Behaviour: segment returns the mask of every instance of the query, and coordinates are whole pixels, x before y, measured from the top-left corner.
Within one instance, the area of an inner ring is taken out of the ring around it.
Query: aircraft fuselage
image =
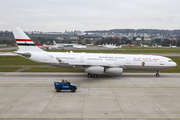
[[[83,66],[87,67],[88,66],[96,66],[115,67],[120,67],[126,70],[162,70],[166,69],[171,68],[177,65],[177,64],[170,59],[166,57],[151,55],[141,55],[121,54],[109,54],[89,53],[70,53],[52,52],[29,52],[31,53],[31,57],[28,59],[45,64],[62,67],[66,67],[71,68],[76,67],[83,68]]]

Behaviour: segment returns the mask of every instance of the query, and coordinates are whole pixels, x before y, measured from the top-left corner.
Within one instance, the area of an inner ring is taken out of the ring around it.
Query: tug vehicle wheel
[[[57,92],[61,92],[61,88],[57,88],[56,91]]]
[[[75,92],[76,89],[73,87],[72,89],[71,87],[71,92]]]

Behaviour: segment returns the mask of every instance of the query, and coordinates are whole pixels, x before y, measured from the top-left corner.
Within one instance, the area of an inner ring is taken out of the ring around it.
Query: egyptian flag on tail
[[[32,40],[30,39],[16,39],[17,45],[20,46],[20,45],[27,46],[36,46]]]
[[[22,29],[18,27],[14,27],[12,31],[13,31],[13,36],[14,34],[15,39],[20,51],[43,51],[43,50],[36,46],[32,40],[24,33]]]
[[[13,33],[18,46],[20,45],[27,46],[35,46],[34,42],[23,32],[21,28],[17,27],[14,27],[13,29]]]

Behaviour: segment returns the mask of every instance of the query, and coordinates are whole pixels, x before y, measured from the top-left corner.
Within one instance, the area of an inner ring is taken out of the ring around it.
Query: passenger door
[[[126,64],[130,64],[130,57],[128,57],[130,56],[126,57]]]
[[[48,54],[46,52],[43,56],[43,60],[46,61],[48,60]]]
[[[160,65],[164,65],[164,59],[162,58],[160,58]]]

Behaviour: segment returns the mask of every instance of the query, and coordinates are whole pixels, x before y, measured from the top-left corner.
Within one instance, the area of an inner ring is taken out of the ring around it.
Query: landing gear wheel
[[[160,76],[159,73],[156,73],[156,77],[159,77]]]
[[[56,91],[57,92],[61,92],[61,88],[57,88]]]
[[[93,77],[96,78],[99,76],[97,74],[93,74]]]
[[[88,73],[87,77],[90,78],[92,78],[92,74]]]
[[[159,74],[159,70],[157,70],[156,77],[157,77],[161,76]]]

